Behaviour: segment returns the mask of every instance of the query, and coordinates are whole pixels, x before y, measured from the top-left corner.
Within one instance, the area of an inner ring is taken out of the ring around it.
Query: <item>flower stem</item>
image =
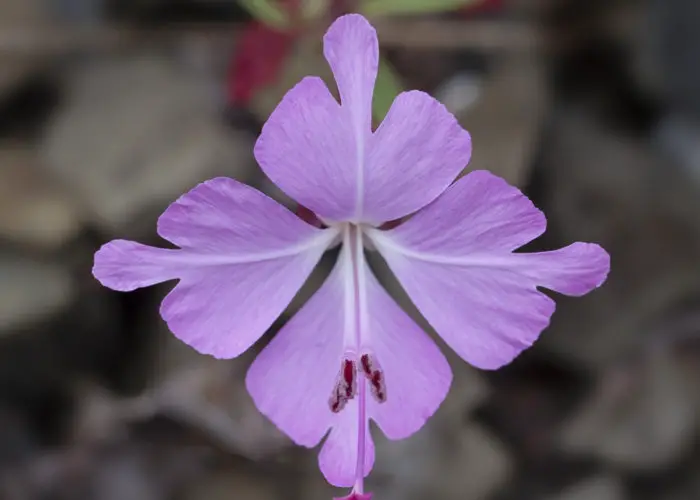
[[[353,286],[355,298],[355,345],[357,357],[361,351],[362,334],[365,327],[365,297],[364,290],[365,286],[364,279],[364,251],[362,237],[362,231],[354,225],[349,225],[349,237],[351,245],[351,250],[353,273]],[[354,493],[363,494],[364,482],[365,448],[367,424],[366,409],[366,387],[364,378],[360,377],[358,384],[358,412],[357,461],[356,465]]]

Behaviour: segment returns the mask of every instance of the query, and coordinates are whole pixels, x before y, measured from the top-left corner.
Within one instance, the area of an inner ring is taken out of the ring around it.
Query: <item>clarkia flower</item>
[[[180,280],[163,301],[160,312],[174,335],[200,352],[220,358],[235,358],[255,343],[285,309],[328,248],[342,243],[337,263],[323,285],[254,360],[245,382],[258,408],[298,444],[313,448],[327,435],[319,456],[320,469],[332,485],[353,487],[353,498],[368,500],[362,481],[373,466],[374,449],[368,423],[372,419],[389,439],[402,439],[418,431],[446,397],[453,375],[440,349],[382,288],[365,261],[365,249],[378,250],[421,313],[450,347],[473,366],[492,370],[508,363],[533,343],[547,325],[556,305],[539,287],[578,297],[604,282],[609,268],[609,255],[596,244],[576,243],[553,252],[512,253],[544,232],[547,220],[520,191],[486,171],[475,171],[454,182],[471,155],[471,137],[439,102],[419,91],[399,94],[381,126],[372,131],[371,104],[378,63],[378,43],[374,28],[359,14],[340,17],[324,36],[324,53],[334,73],[340,96],[339,104],[319,77],[307,77],[287,93],[264,127],[254,153],[264,172],[286,193],[315,214],[323,224],[311,225],[260,192],[227,177],[204,182],[174,202],[158,219],[158,234],[180,248],[156,248],[118,239],[103,246],[95,256],[94,276],[106,286],[124,292],[170,280]],[[406,221],[387,231],[382,224],[410,216]]]

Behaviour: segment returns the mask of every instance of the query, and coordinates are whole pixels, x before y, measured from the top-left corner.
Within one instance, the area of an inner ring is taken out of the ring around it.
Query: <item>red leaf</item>
[[[242,34],[236,51],[229,67],[228,82],[228,93],[229,99],[232,104],[244,105],[249,103],[258,90],[276,81],[282,69],[296,37],[296,33],[278,31],[254,20],[246,26]]]
[[[492,13],[496,12],[500,10],[504,7],[506,0],[482,0],[472,5],[467,6],[460,10],[463,17],[470,17],[476,15],[488,13]]]

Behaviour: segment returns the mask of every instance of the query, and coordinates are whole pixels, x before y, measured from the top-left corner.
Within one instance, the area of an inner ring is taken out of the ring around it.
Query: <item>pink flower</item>
[[[609,268],[609,255],[596,244],[576,243],[556,251],[529,254],[512,252],[544,233],[546,217],[519,191],[486,171],[473,172],[453,183],[470,158],[471,138],[443,106],[423,92],[407,92],[398,96],[384,122],[372,132],[371,105],[378,60],[376,31],[359,14],[338,18],[324,38],[324,52],[337,81],[342,104],[338,104],[320,78],[307,77],[290,90],[268,120],[255,147],[255,155],[266,174],[289,195],[319,216],[324,227],[314,227],[261,193],[232,179],[218,178],[199,185],[172,204],[158,220],[158,233],[180,249],[160,249],[122,240],[112,241],[96,252],[94,274],[101,283],[116,290],[128,291],[170,280],[180,280],[163,302],[160,313],[176,336],[200,352],[220,358],[236,358],[258,340],[284,310],[328,248],[340,242],[343,246],[333,272],[306,305],[287,323],[253,363],[247,375],[247,387],[259,409],[298,444],[313,448],[328,434],[319,456],[321,471],[333,486],[354,486],[355,498],[368,499],[361,486],[374,461],[374,446],[368,429],[371,418],[390,439],[402,439],[418,431],[446,397],[453,375],[439,348],[386,293],[368,267],[363,250],[378,249],[422,314],[451,348],[472,365],[491,370],[508,363],[533,343],[547,325],[556,305],[539,287],[579,297],[603,283]],[[391,231],[379,229],[383,223],[416,213]]]

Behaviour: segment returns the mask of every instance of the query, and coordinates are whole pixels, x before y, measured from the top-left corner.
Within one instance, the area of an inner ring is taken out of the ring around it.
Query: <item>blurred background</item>
[[[378,500],[693,500],[700,499],[700,1],[691,0],[0,0],[0,500],[330,500],[333,494],[317,469],[315,451],[295,447],[255,410],[242,382],[254,352],[228,363],[201,356],[174,340],[157,314],[168,285],[122,295],[100,287],[90,274],[94,250],[115,237],[156,244],[155,220],[167,204],[199,182],[220,174],[235,177],[289,203],[263,176],[251,154],[262,123],[287,89],[306,74],[330,75],[320,52],[320,37],[335,16],[357,10],[369,16],[379,31],[383,59],[373,109],[378,121],[401,88],[420,88],[441,99],[473,135],[474,156],[469,169],[488,169],[522,188],[549,217],[549,231],[531,249],[549,249],[580,240],[600,243],[612,254],[612,272],[606,286],[582,299],[561,300],[551,326],[533,348],[500,372],[478,372],[452,356],[455,380],[449,397],[423,430],[408,440],[390,443],[377,434],[377,461],[368,486]],[[279,322],[278,328],[320,282],[330,258]],[[376,271],[406,309],[416,313],[376,258]]]

